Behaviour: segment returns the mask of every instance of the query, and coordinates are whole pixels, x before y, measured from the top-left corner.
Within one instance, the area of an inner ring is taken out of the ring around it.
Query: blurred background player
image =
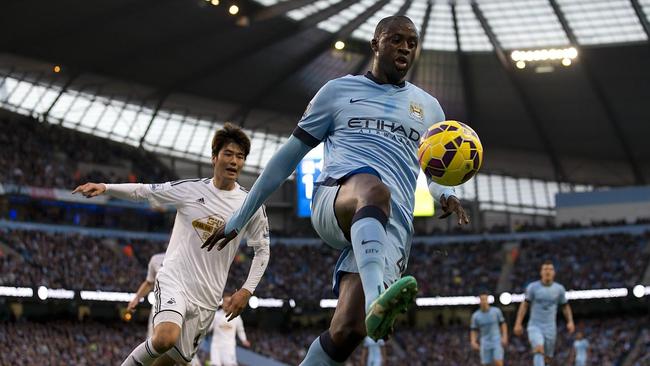
[[[255,253],[247,280],[233,296],[225,310],[231,320],[242,312],[260,280],[267,266],[270,253],[268,223],[263,207],[257,211],[251,223],[244,228],[234,244],[227,251],[206,253],[200,249],[203,242],[212,232],[224,224],[226,218],[241,205],[248,192],[236,183],[250,149],[250,140],[240,128],[228,123],[215,133],[212,143],[213,178],[189,179],[159,184],[115,184],[87,183],[76,188],[73,193],[79,192],[90,198],[104,193],[119,198],[130,200],[147,200],[156,205],[174,205],[177,209],[176,219],[163,265],[155,281],[156,308],[153,320],[154,326],[153,335],[133,350],[123,363],[124,366],[186,364],[192,361],[200,343],[212,324],[214,315],[219,305],[230,267],[242,238],[247,238],[247,244],[255,248]]]
[[[134,297],[127,306],[127,311],[134,312],[141,299],[148,295],[152,291],[156,277],[163,264],[165,254],[164,252],[155,254],[150,259],[148,265],[146,278],[140,285]],[[150,338],[153,334],[153,320],[154,310],[150,311],[147,332],[147,338]]]
[[[417,156],[420,138],[431,125],[446,118],[436,98],[404,80],[414,61],[419,43],[419,37],[414,23],[406,16],[391,16],[381,20],[376,27],[371,46],[374,56],[372,70],[364,75],[348,76],[332,80],[323,86],[312,100],[290,138],[273,156],[256,182],[242,207],[224,227],[205,242],[211,248],[218,243],[219,250],[235,237],[251,216],[291,173],[308,152],[325,140],[325,163],[313,195],[311,220],[316,231],[327,244],[342,251],[334,273],[334,292],[339,298],[329,329],[313,342],[302,365],[337,365],[346,360],[366,335],[378,341],[392,331],[395,317],[413,303],[417,290],[416,280],[411,276],[401,277],[407,266],[413,232],[413,210],[416,182],[420,169]],[[470,222],[453,190],[430,182],[430,192],[447,214],[457,213],[459,224]]]
[[[561,284],[554,282],[555,275],[554,264],[550,261],[546,261],[542,264],[540,272],[541,280],[530,283],[527,287],[525,293],[525,300],[519,307],[514,327],[514,334],[520,337],[523,333],[523,320],[529,307],[531,307],[531,312],[527,327],[528,337],[533,353],[533,366],[540,366],[551,364],[554,353],[557,333],[556,317],[558,305],[562,305],[562,309],[567,325],[567,330],[571,335],[575,329],[571,307],[566,298],[566,290]]]
[[[243,321],[239,315],[230,321],[224,309],[231,302],[231,296],[225,295],[223,301],[223,306],[217,310],[212,327],[213,332],[210,349],[210,358],[211,366],[238,366],[236,354],[236,336],[238,337],[243,346],[249,348],[251,345],[246,336]]]
[[[382,366],[385,358],[385,343],[383,339],[376,341],[367,336],[364,341],[364,346],[362,350],[361,357],[362,362],[365,362],[365,366]]]
[[[508,335],[506,322],[502,312],[499,308],[490,306],[489,301],[489,295],[487,291],[482,291],[480,295],[480,308],[472,314],[470,328],[470,341],[472,349],[480,351],[481,364],[485,365],[504,366],[504,348],[508,343]],[[480,331],[480,344],[477,338]]]
[[[584,338],[583,332],[577,332],[575,339],[573,343],[572,356],[573,362],[575,366],[586,366],[589,356],[589,352],[590,344],[588,340]]]

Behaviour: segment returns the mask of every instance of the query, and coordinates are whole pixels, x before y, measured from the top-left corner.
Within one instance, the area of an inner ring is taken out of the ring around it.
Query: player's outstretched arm
[[[500,326],[501,330],[501,343],[503,347],[506,347],[508,344],[508,328],[506,323],[504,322],[502,322]]]
[[[153,283],[149,282],[145,280],[140,285],[134,297],[129,303],[126,310],[130,312],[134,312],[136,307],[140,301],[144,296],[150,292],[153,287]]]
[[[201,247],[210,250],[218,243],[218,250],[223,249],[237,234],[246,224],[267,198],[272,193],[286,180],[295,169],[300,160],[313,148],[292,135],[288,140],[274,155],[270,160],[262,173],[256,181],[239,210],[234,213],[225,226],[215,231],[204,243]]]
[[[562,310],[564,316],[567,323],[566,327],[569,334],[573,334],[575,330],[575,327],[573,319],[572,310],[569,304],[568,303],[563,305]]]
[[[106,190],[106,185],[102,183],[87,183],[77,186],[72,192],[72,194],[80,193],[87,198],[91,198],[103,194]]]
[[[528,309],[528,301],[523,301],[520,305],[518,310],[516,319],[514,327],[514,334],[517,336],[521,336],[523,333],[523,321],[525,316]]]

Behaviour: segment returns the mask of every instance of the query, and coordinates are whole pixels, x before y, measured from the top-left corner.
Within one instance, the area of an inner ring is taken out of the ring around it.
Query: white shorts
[[[236,350],[236,346],[229,347],[221,345],[214,340],[211,342],[210,355],[211,366],[237,366]]]
[[[334,204],[340,188],[339,185],[330,186],[320,185],[314,193],[312,203],[312,212],[311,219],[313,227],[323,241],[336,249],[343,249],[337,262],[333,277],[333,292],[338,298],[338,287],[342,273],[359,273],[351,243],[345,236],[338,222],[334,209]],[[384,272],[384,283],[388,286],[399,279],[406,268],[412,240],[412,230],[408,230],[391,214],[386,229],[389,245],[384,246],[385,265]],[[397,210],[393,206],[391,210]]]
[[[188,301],[178,286],[167,276],[161,273],[156,279],[154,287],[154,291],[156,298],[155,312],[153,318],[153,324],[154,328],[159,324],[163,322],[171,322],[177,324],[181,329],[181,334],[175,345],[166,354],[171,357],[180,364],[187,364],[191,362],[195,355],[202,340],[209,330],[214,318],[215,311],[200,307],[193,303]]]
[[[155,303],[154,306],[152,306],[148,319],[147,332],[147,339],[151,338],[153,335],[153,319],[155,311]]]

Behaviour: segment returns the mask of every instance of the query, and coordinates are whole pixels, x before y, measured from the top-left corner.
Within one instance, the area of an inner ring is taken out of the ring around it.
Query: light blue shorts
[[[345,273],[359,273],[350,241],[345,236],[337,220],[334,209],[334,204],[340,188],[340,185],[319,185],[313,195],[311,220],[314,229],[325,243],[334,248],[342,250],[341,254],[337,262],[333,276],[333,292],[338,297],[338,289],[341,276]],[[389,242],[384,248],[385,259],[384,284],[389,285],[398,280],[406,268],[412,239],[412,229],[408,230],[397,220],[391,214],[386,229]]]
[[[587,364],[586,359],[582,358],[576,358],[575,361],[575,366],[586,366]]]
[[[556,332],[547,331],[543,331],[541,327],[535,326],[531,326],[529,325],[527,329],[528,337],[530,343],[533,349],[541,345],[544,346],[544,355],[548,357],[553,357],[555,348],[556,336]]]
[[[492,365],[496,361],[502,361],[504,358],[504,351],[503,346],[499,345],[495,347],[486,348],[482,347],[480,349],[481,365]]]

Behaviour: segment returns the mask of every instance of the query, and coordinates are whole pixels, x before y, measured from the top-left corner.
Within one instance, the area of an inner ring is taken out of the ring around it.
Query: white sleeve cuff
[[[447,186],[443,186],[432,181],[431,181],[428,186],[430,193],[434,199],[439,201],[443,197],[447,198],[451,196],[456,196],[455,188]]]

